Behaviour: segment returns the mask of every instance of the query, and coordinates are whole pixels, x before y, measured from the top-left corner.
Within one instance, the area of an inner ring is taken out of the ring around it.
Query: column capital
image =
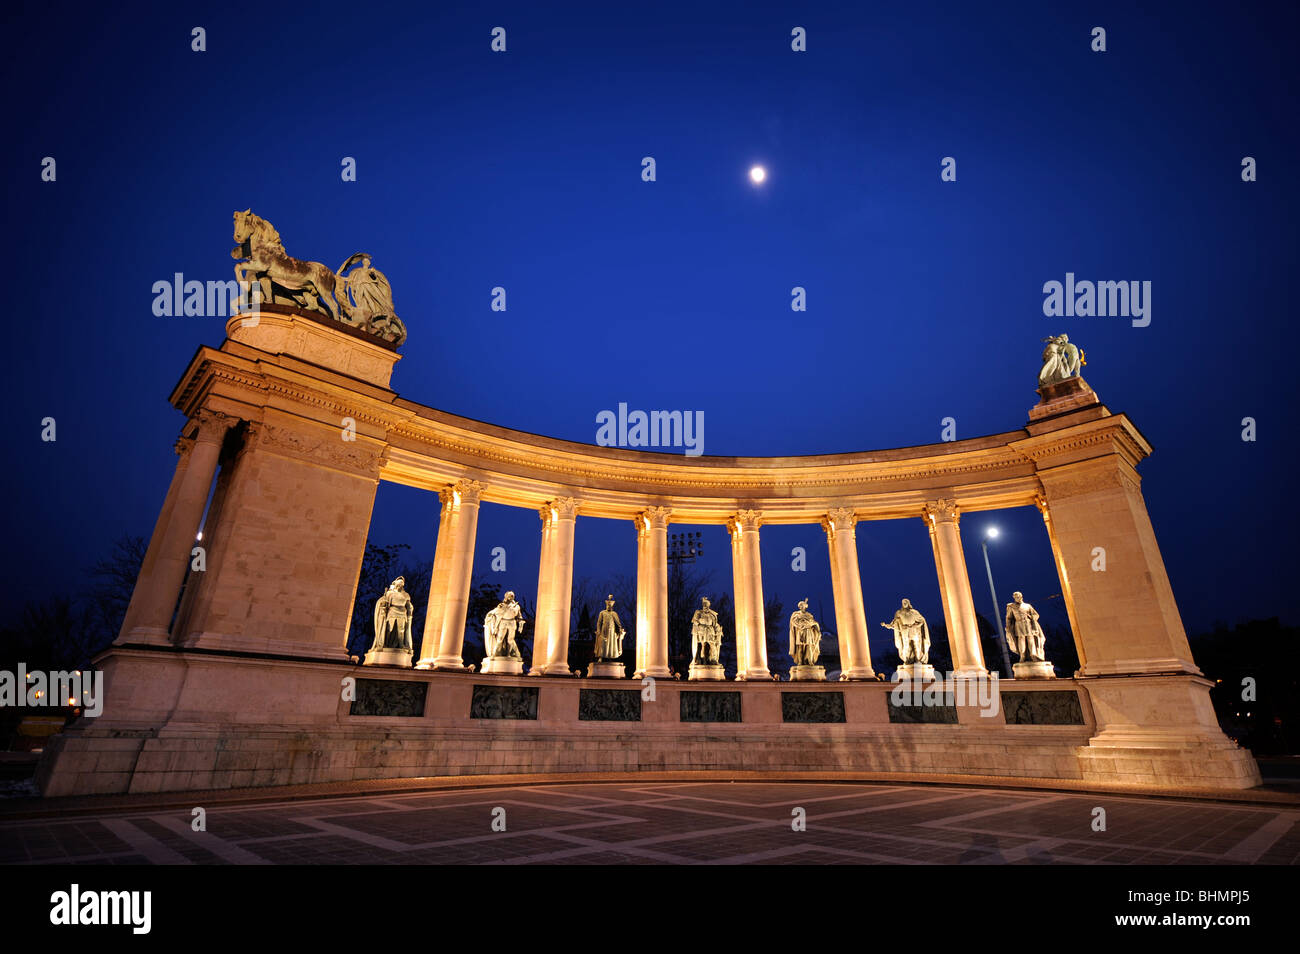
[[[762,512],[758,510],[738,510],[727,522],[728,530],[733,534],[758,531],[762,522]]]
[[[955,499],[946,498],[926,503],[923,508],[924,519],[931,525],[942,523],[951,523],[955,525],[959,523],[960,509]]]
[[[1045,523],[1050,523],[1050,513],[1046,497],[1041,493],[1037,493],[1034,498],[1034,504],[1039,511]]]
[[[448,489],[452,492],[456,503],[480,504],[484,484],[480,481],[469,479],[460,479]]]
[[[833,508],[827,512],[826,516],[819,522],[828,535],[833,535],[840,531],[853,531],[857,521],[856,512],[851,508]]]
[[[437,494],[443,510],[445,510],[454,503],[453,489],[450,485],[438,490]]]
[[[194,439],[199,442],[220,443],[224,438],[227,431],[238,422],[238,418],[230,415],[204,408],[198,411],[194,416],[193,420],[197,422],[197,431]]]
[[[642,511],[638,518],[639,525],[643,525],[648,529],[666,529],[670,522],[671,508],[660,506],[652,506]]]
[[[579,505],[577,498],[571,497],[557,497],[548,502],[543,509],[551,511],[556,519],[574,519],[578,513]]]
[[[173,449],[176,454],[184,459],[193,449],[196,443],[195,438],[179,437],[174,444]]]

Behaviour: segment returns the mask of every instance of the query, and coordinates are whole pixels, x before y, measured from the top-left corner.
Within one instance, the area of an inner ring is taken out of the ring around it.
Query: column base
[[[439,656],[434,659],[431,665],[421,665],[419,668],[429,669],[439,671],[466,672],[472,671],[472,667],[465,665],[461,658],[453,656]]]
[[[672,679],[673,673],[665,666],[663,667],[649,667],[643,670],[639,670],[634,673],[634,678],[641,678],[646,677]]]
[[[365,666],[382,666],[402,668],[412,668],[412,652],[408,650],[389,648],[371,650],[366,653],[362,663]]]
[[[537,674],[547,676],[571,676],[572,672],[566,663],[560,663],[546,666],[537,671]]]
[[[745,681],[768,682],[772,681],[772,675],[768,669],[764,668],[752,668],[737,674],[736,681]]]
[[[852,667],[846,670],[842,670],[838,681],[878,681],[875,672],[869,667]]]
[[[1013,679],[1056,679],[1053,665],[1046,661],[1031,661],[1013,663]]]
[[[818,665],[797,665],[792,667],[789,673],[789,681],[826,681],[826,676],[825,667]]]
[[[521,675],[525,672],[522,659],[507,657],[489,657],[484,659],[480,672],[487,674],[498,674]]]
[[[587,678],[610,678],[621,679],[626,678],[626,668],[624,663],[616,661],[594,660],[589,666],[587,673]]]

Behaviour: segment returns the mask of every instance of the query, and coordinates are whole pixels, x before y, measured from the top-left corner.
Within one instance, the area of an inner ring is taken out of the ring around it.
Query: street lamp
[[[991,595],[994,606],[994,618],[998,634],[998,641],[1001,652],[1005,674],[1007,678],[1011,678],[1013,674],[1003,627],[1003,622],[996,594],[987,547],[988,540],[995,539],[1000,535],[996,527],[990,526],[987,530],[982,546]]]

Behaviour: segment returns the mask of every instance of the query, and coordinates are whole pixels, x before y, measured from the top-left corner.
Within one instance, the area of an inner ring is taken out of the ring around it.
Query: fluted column
[[[438,491],[441,507],[425,622],[422,632],[421,657],[415,667],[419,669],[430,669],[435,667],[441,643],[441,637],[451,553],[453,547],[455,512],[452,488],[448,487]]]
[[[453,513],[452,522],[453,536],[448,568],[447,584],[439,650],[433,669],[464,670],[463,645],[476,535],[477,519],[483,486],[479,481],[462,479],[451,488]]]
[[[946,499],[927,504],[924,509],[925,518],[931,534],[936,560],[936,566],[943,599],[950,648],[955,676],[982,676],[986,673],[972,596],[959,531],[959,508],[954,500]]]
[[[149,573],[141,572],[127,613],[134,611],[132,628],[118,639],[125,642],[164,644],[170,643],[169,629],[216,470],[222,444],[226,434],[237,419],[221,413],[204,410],[197,413],[198,430],[186,465],[178,476],[179,481],[165,526],[162,530],[162,539]]]
[[[871,663],[869,642],[856,544],[856,514],[849,508],[837,508],[829,511],[822,524],[827,536],[832,575],[837,631],[841,653],[841,680],[870,680],[876,677]]]
[[[549,595],[546,631],[546,662],[543,675],[569,675],[568,656],[571,616],[574,537],[577,509],[577,502],[573,497],[555,498],[549,505],[554,523],[551,550],[551,569],[548,587]],[[534,660],[538,656],[534,649]]]
[[[547,667],[547,621],[551,604],[552,577],[554,568],[553,545],[555,533],[556,514],[549,502],[538,509],[542,525],[538,583],[533,630],[533,646],[530,675],[542,675]]]
[[[646,582],[650,561],[648,550],[650,537],[648,516],[639,513],[634,522],[637,536],[636,618],[635,634],[636,638],[634,674],[639,677],[645,674],[648,644],[650,640],[647,587]]]
[[[160,552],[163,547],[163,542],[195,442],[193,438],[180,438],[175,442],[174,450],[178,457],[172,478],[140,568],[134,590],[117,637],[116,642],[122,643],[135,626],[147,587],[140,586],[139,581],[151,577]]]
[[[738,588],[744,592],[744,643],[745,647],[744,668],[740,668],[738,655],[737,680],[769,680],[771,676],[767,665],[766,634],[759,540],[760,512],[753,510],[741,510],[731,519],[735,527],[733,534],[739,536],[742,576],[742,585]],[[740,616],[737,621],[738,636],[736,644],[740,645]]]
[[[643,551],[645,567],[643,582],[646,607],[645,620],[646,628],[643,667],[638,673],[655,677],[668,677],[672,674],[668,664],[667,537],[667,529],[671,512],[668,507],[650,507],[640,515],[645,525],[646,542]],[[638,632],[639,651],[642,638]]]
[[[746,577],[744,551],[741,526],[738,520],[733,517],[726,522],[731,541],[733,576],[733,615],[735,622],[735,638],[737,665],[737,678],[741,679],[748,668],[749,644],[746,637],[748,605],[746,590]]]

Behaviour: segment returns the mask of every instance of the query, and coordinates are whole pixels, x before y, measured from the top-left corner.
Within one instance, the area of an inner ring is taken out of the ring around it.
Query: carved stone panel
[[[489,719],[536,720],[538,716],[538,705],[539,687],[532,687],[485,685],[474,685],[470,710],[470,718]]]
[[[785,723],[845,723],[846,719],[843,692],[782,692],[782,718]]]
[[[957,713],[952,694],[945,695],[945,704],[937,705],[913,704],[896,705],[891,698],[888,703],[889,718],[891,723],[910,724],[957,724],[958,720]]]
[[[579,721],[641,721],[641,692],[636,689],[581,689],[579,700]]]
[[[1073,690],[1022,692],[1005,691],[1000,694],[1006,723],[1010,725],[1081,725],[1085,723],[1077,691]]]
[[[390,716],[420,718],[424,715],[428,684],[423,682],[395,680],[359,679],[356,682],[356,696],[350,707],[349,714],[353,716]]]
[[[680,722],[733,722],[738,723],[742,721],[741,692],[682,691],[680,695]]]

